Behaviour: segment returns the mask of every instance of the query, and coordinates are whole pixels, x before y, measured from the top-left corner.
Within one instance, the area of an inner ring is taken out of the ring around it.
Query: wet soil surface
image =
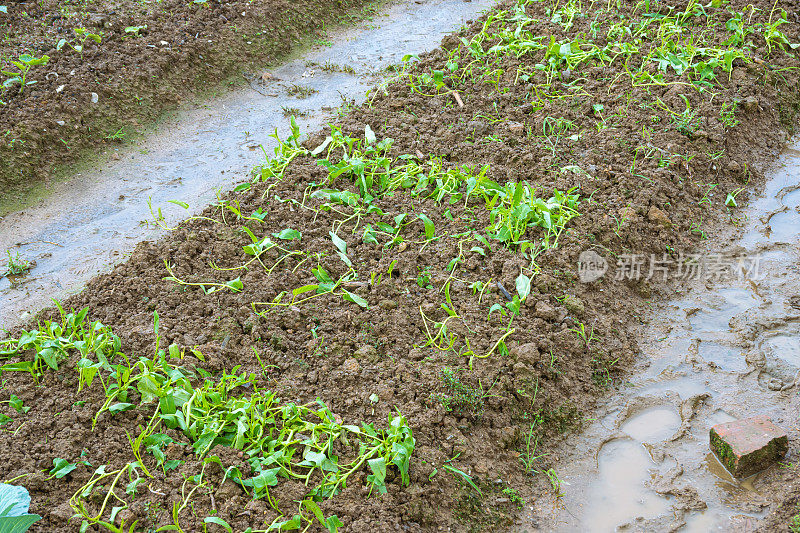
[[[159,313],[159,345],[186,349],[181,363],[216,380],[225,369],[254,373],[254,386],[299,404],[321,399],[344,424],[370,423],[385,429],[390,415],[403,413],[416,438],[408,485],[394,467],[387,469],[385,496],[371,494],[376,474],[363,467],[342,492],[319,503],[325,516],[336,514],[350,531],[535,529],[548,526],[553,515],[547,490],[567,493],[568,458],[556,445],[590,424],[597,399],[626,386],[622,377],[649,344],[639,346],[633,333],[653,300],[672,295],[670,285],[654,279],[628,279],[615,260],[628,253],[665,255],[675,261],[700,246],[717,221],[741,219],[741,211],[725,204],[729,193],[741,204],[780,150],[792,125],[798,88],[793,51],[767,56],[762,40],[751,45],[760,59],[737,62],[730,75],[716,80],[714,100],[670,71],[666,81],[683,80],[683,84],[632,86],[621,63],[583,64],[578,74],[561,71],[556,79],[538,67],[544,54],[503,54],[481,76],[459,75],[479,52],[469,44],[483,35],[485,17],[442,41],[442,47],[401,69],[399,78],[337,122],[350,143],[364,150],[358,157],[342,158],[342,146],[326,155],[327,127],[299,147],[290,141],[250,186],[231,193],[159,241],[140,244],[128,259],[64,303],[113,328],[130,357],[150,357],[157,349],[153,321]],[[6,372],[2,395],[16,395],[32,408],[22,416],[7,408],[11,432],[0,437],[0,478],[19,478],[33,496],[32,511],[44,515],[39,531],[74,531],[68,501],[101,463],[119,469],[134,459],[125,433],[138,434],[152,414],[152,404],[100,416],[93,430],[90,421],[106,399],[97,383],[77,394],[76,353],[70,353],[55,372],[45,372],[38,387],[27,374]],[[535,246],[505,245],[490,209],[499,201],[471,196],[434,179],[370,195],[385,184],[378,171],[371,186],[356,176],[381,140],[382,166],[425,169],[417,175],[480,177],[481,173],[500,184],[528,180],[543,199],[569,189],[580,195],[579,214],[558,234],[533,225],[522,233]],[[224,481],[225,468],[234,466],[253,476],[234,448],[213,447],[224,468],[209,470],[205,489],[195,493],[192,508],[180,507],[184,477],[157,470],[150,454],[141,459],[154,474],[148,491],[125,497],[124,519],[139,519],[142,529],[170,523],[173,502],[185,530],[199,530],[204,516],[220,516],[238,530],[270,524],[278,512],[263,499],[253,500],[237,485]],[[623,495],[636,495],[638,484],[616,473],[620,467],[646,477],[651,456],[641,445],[703,430],[692,415],[713,397],[703,389],[660,390],[658,360],[653,392],[603,419],[619,433],[601,449],[600,481]],[[669,445],[661,445],[663,473],[659,487],[679,502],[666,504],[656,490],[642,501],[643,514],[672,524],[671,504],[687,517],[719,500],[700,492],[712,482],[698,480],[697,488],[674,484],[682,472]],[[578,17],[568,27],[542,4],[510,5],[491,30],[526,24],[539,35],[563,40],[591,30],[592,17]],[[724,348],[739,341],[724,334],[726,320],[758,302],[751,294],[734,291],[730,296],[740,309],[719,298],[720,313],[707,320],[720,334],[718,350],[696,354],[680,372],[728,364]],[[772,381],[791,386],[790,368],[777,359],[746,375],[766,403]],[[270,491],[276,508],[291,517],[309,487],[282,478]],[[182,460],[178,474],[193,476],[203,465],[179,431],[165,430],[174,441],[169,458]],[[591,283],[581,283],[577,258],[588,249],[609,260],[609,273]],[[57,457],[76,463],[76,469],[56,481],[44,475]],[[593,507],[586,512],[609,527],[628,518],[619,512],[610,518]],[[724,120],[723,105],[736,101],[738,125]],[[714,421],[740,413],[720,399]],[[587,484],[588,501],[600,500],[610,489]],[[281,243],[259,255],[254,248],[266,236]],[[694,340],[693,318],[706,307],[685,317],[687,342]],[[754,503],[741,512],[756,520],[763,508]],[[689,105],[698,113],[688,121],[674,120]],[[514,291],[528,294],[514,316]],[[340,281],[332,292],[307,288]],[[788,39],[798,41],[796,25],[787,23]],[[686,29],[706,27],[706,14]],[[557,234],[558,247],[541,247]],[[774,8],[764,3],[754,18]],[[51,308],[38,318],[58,317]],[[711,32],[715,43],[729,36]],[[709,6],[712,16],[728,16]]]
[[[551,530],[571,531],[591,528],[598,531],[754,531],[759,525],[772,532],[779,524],[788,530],[788,516],[760,523],[770,510],[776,508],[789,486],[787,480],[796,478],[800,368],[797,297],[800,292],[800,272],[797,267],[800,230],[800,193],[798,179],[800,152],[796,141],[785,150],[769,173],[763,195],[752,203],[741,220],[742,230],[733,225],[719,228],[710,245],[699,249],[708,271],[678,285],[672,300],[647,313],[639,335],[642,357],[614,399],[597,410],[597,418],[580,439],[571,440],[572,450],[562,457],[565,465],[561,472],[565,496],[552,509]],[[717,423],[764,414],[789,432],[790,451],[782,463],[742,481],[732,477],[709,450],[709,428]],[[735,267],[729,270],[715,269],[715,263]],[[790,517],[799,511],[790,505]]]
[[[111,147],[141,131],[143,124],[181,103],[193,101],[196,94],[216,87],[248,64],[263,64],[283,55],[309,36],[326,43],[325,24],[362,20],[374,15],[374,4],[357,0],[335,1],[216,1],[196,2],[180,0],[141,2],[93,0],[85,1],[3,2],[7,12],[0,12],[0,68],[10,72],[16,71],[12,63],[25,53],[37,59],[47,55],[49,62],[31,68],[22,94],[19,83],[0,88],[0,184],[5,192],[0,208],[25,198],[34,185],[41,185],[57,173],[57,167],[103,145]],[[101,42],[75,34],[76,27],[100,38]]]

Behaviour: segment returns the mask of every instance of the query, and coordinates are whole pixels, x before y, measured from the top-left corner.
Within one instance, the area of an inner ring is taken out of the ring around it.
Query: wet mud
[[[557,531],[754,531],[771,510],[778,508],[789,486],[783,478],[794,475],[798,453],[798,386],[800,382],[800,310],[797,305],[800,288],[800,222],[798,180],[800,173],[800,143],[793,141],[768,172],[765,188],[749,207],[741,229],[720,225],[718,237],[702,250],[702,255],[747,256],[747,269],[725,279],[702,279],[677,284],[672,301],[657,305],[647,315],[638,335],[641,351],[638,366],[614,398],[598,410],[598,418],[582,436],[570,441],[578,449],[562,458],[566,467],[563,473],[564,497],[554,505],[551,526]],[[709,450],[709,428],[715,424],[764,413],[789,432],[791,447],[785,461],[747,479],[735,479]]]

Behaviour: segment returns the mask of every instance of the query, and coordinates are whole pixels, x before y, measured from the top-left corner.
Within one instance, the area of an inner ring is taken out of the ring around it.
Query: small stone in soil
[[[786,432],[773,424],[769,418],[763,415],[755,417],[717,424],[710,429],[710,447],[725,467],[737,478],[744,478],[763,470],[779,460],[785,455],[788,447],[788,437]]]

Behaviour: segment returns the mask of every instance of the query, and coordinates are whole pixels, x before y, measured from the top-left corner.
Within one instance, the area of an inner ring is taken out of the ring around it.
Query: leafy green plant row
[[[336,517],[324,518],[316,503],[339,494],[353,474],[367,468],[371,492],[386,493],[387,468],[397,467],[403,484],[408,485],[410,462],[416,443],[406,420],[399,412],[390,418],[386,429],[376,429],[373,424],[351,425],[340,423],[320,399],[307,404],[281,403],[273,392],[259,388],[256,376],[238,372],[238,366],[216,378],[201,368],[187,368],[173,362],[183,361],[184,351],[175,344],[161,350],[158,313],[153,316],[157,350],[153,357],[140,357],[135,363],[121,351],[121,340],[104,324],[87,321],[88,309],[67,313],[59,306],[61,322],[43,321],[38,328],[0,342],[0,358],[22,358],[1,367],[3,371],[27,371],[37,380],[49,369],[55,370],[73,355],[79,358],[74,370],[79,374],[78,392],[100,381],[106,400],[92,421],[96,424],[100,415],[142,408],[153,412],[147,425],[128,437],[135,460],[118,470],[110,471],[106,465],[97,469],[91,480],[72,497],[71,505],[86,527],[95,523],[113,531],[124,531],[124,524],[115,527],[115,515],[129,504],[114,492],[127,475],[126,493],[135,496],[136,486],[152,476],[153,465],[166,473],[176,466],[166,459],[164,447],[175,442],[161,428],[179,430],[188,440],[197,456],[207,462],[218,462],[225,471],[225,478],[237,483],[254,499],[265,498],[274,509],[280,510],[270,491],[282,479],[300,480],[309,488],[298,515],[288,520],[276,520],[277,527],[266,530],[299,528],[316,519],[332,532],[341,524]],[[243,472],[236,466],[225,467],[213,453],[215,446],[227,446],[243,452],[252,473]],[[187,497],[173,509],[174,524],[158,530],[180,530],[180,511],[186,506]],[[209,485],[202,472],[191,478],[192,492]],[[62,459],[54,467],[54,474],[67,473],[76,466]],[[101,492],[102,508],[97,508],[91,495]],[[121,504],[107,510],[110,498]],[[195,349],[193,354],[202,360],[202,354]]]
[[[453,49],[443,68],[418,74],[407,67],[415,56],[406,56],[399,76],[415,91],[430,95],[459,88],[469,80],[478,79],[494,85],[499,92],[506,92],[499,84],[508,67],[503,59],[512,58],[519,63],[512,75],[515,82],[533,80],[536,71],[545,73],[545,80],[536,92],[538,96],[560,97],[550,86],[566,70],[576,73],[574,84],[579,88],[582,70],[595,66],[610,66],[619,62],[634,86],[665,85],[675,83],[693,86],[702,91],[719,84],[718,71],[731,75],[735,60],[751,61],[756,37],[760,36],[767,48],[767,58],[775,51],[790,52],[800,47],[800,43],[791,43],[781,27],[789,23],[786,12],[773,9],[764,22],[753,22],[757,9],[751,6],[741,12],[717,10],[723,2],[714,0],[705,5],[693,0],[682,10],[648,1],[637,3],[637,16],[622,18],[611,8],[586,11],[580,0],[569,0],[549,9],[550,20],[537,20],[527,14],[526,7],[543,0],[518,0],[513,9],[495,11],[488,16],[481,30],[470,39],[462,38],[462,45]],[[568,39],[543,38],[535,26],[558,24],[574,35]],[[575,19],[593,16],[589,32],[578,32],[574,27]],[[729,37],[721,42],[713,42],[713,27],[717,27]],[[535,57],[533,67],[522,65],[521,60],[527,56]]]

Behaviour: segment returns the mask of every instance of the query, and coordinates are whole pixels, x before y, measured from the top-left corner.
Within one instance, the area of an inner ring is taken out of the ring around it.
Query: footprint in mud
[[[741,349],[714,342],[699,342],[698,354],[704,361],[712,363],[724,371],[737,372],[744,372],[747,368],[747,363],[746,358]]]
[[[759,301],[749,290],[736,288],[720,289],[715,294],[711,295],[706,308],[689,307],[698,302],[692,301],[687,308],[687,314],[693,331],[700,332],[724,332],[729,330],[731,318],[760,303]]]
[[[620,430],[628,435],[633,439],[641,443],[656,443],[670,438],[681,427],[681,419],[677,410],[670,406],[660,406],[642,410],[635,415],[629,418],[620,426]]]
[[[629,439],[617,439],[606,443],[598,454],[599,478],[592,488],[592,493],[588,500],[590,504],[586,507],[582,521],[585,524],[592,524],[592,531],[603,532],[615,531],[619,524],[630,522],[632,517],[653,518],[669,512],[670,503],[653,491],[644,486],[653,476],[652,470],[656,469],[656,465],[646,450],[641,444]]]
[[[784,390],[797,383],[800,373],[800,336],[795,332],[773,332],[759,343],[758,351],[754,356],[757,360],[757,365],[763,372],[759,377],[759,383],[771,390]]]

